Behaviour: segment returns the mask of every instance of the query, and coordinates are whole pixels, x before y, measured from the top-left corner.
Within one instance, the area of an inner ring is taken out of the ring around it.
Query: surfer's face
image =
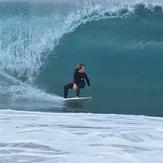
[[[85,66],[82,66],[80,70],[79,71],[80,73],[84,73],[85,71]]]

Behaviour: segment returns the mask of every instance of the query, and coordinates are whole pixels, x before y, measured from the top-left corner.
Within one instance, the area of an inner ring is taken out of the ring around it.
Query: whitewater
[[[110,162],[115,163],[141,163],[146,162],[151,163],[155,162],[162,163],[163,159],[162,152],[163,154],[163,119],[158,117],[137,116],[131,115],[99,114],[67,113],[52,113],[30,112],[6,110],[0,110],[0,122],[1,126],[0,131],[0,163],[9,163],[13,162],[20,163],[39,162],[54,163],[77,163],[75,162],[84,163],[88,163],[93,162],[97,163],[101,162],[106,163]]]

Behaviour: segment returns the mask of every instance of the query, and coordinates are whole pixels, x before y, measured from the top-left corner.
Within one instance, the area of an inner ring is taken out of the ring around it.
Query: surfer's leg
[[[77,88],[76,91],[76,96],[79,97],[80,93],[80,88]]]
[[[73,87],[73,83],[70,83],[64,86],[64,98],[67,98],[68,96],[68,89],[72,89]]]
[[[80,95],[80,89],[84,88],[85,87],[85,83],[80,83],[78,86],[77,90],[76,88],[76,96],[79,97]]]

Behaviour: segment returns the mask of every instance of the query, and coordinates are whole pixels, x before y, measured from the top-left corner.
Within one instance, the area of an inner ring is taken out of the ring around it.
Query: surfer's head
[[[86,72],[85,71],[85,65],[83,64],[77,64],[76,68],[77,68],[80,73]]]

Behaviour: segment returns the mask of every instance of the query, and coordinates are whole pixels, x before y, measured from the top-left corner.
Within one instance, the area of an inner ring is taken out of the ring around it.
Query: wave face
[[[80,62],[85,63],[88,67],[88,73],[92,81],[92,94],[94,98],[93,105],[88,108],[96,112],[107,112],[162,115],[161,109],[163,105],[162,100],[163,95],[162,76],[163,72],[162,59],[163,37],[162,39],[163,29],[163,13],[162,9],[163,5],[163,1],[145,0],[114,0],[116,1],[108,0],[72,0],[71,2],[67,0],[59,1],[40,1],[34,2],[25,0],[20,2],[16,1],[0,1],[0,69],[1,83],[0,90],[3,97],[9,97],[13,100],[22,98],[53,100],[58,101],[60,98],[56,94],[62,95],[62,88],[65,83],[71,81],[72,72],[75,64]],[[89,95],[83,91],[83,95]],[[52,92],[53,95],[46,92]]]

